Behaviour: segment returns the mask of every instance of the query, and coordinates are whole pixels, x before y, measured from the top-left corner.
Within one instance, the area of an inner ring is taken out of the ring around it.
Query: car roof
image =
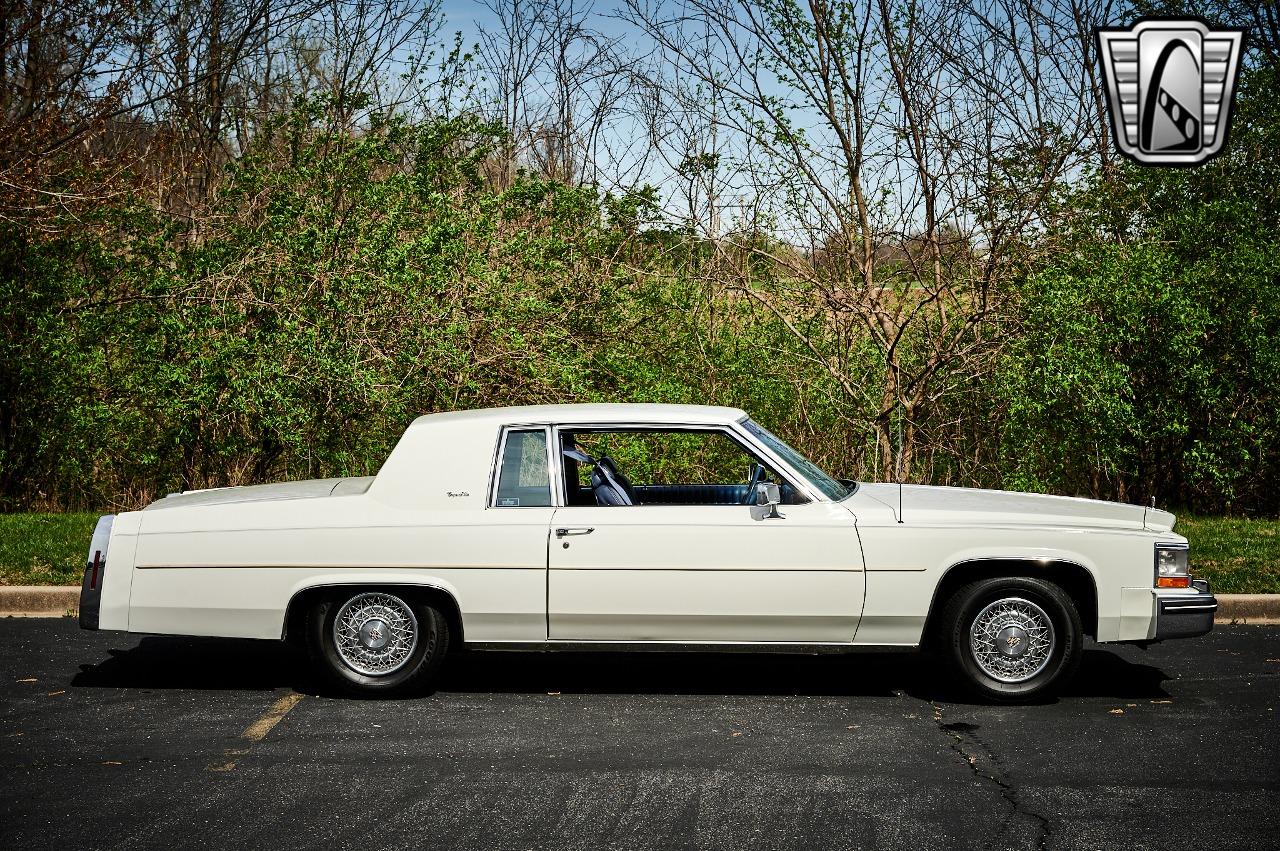
[[[741,420],[747,416],[741,409],[716,406],[636,403],[594,403],[503,407],[457,411],[432,414],[420,417],[414,421],[413,426],[428,426],[436,422],[471,420],[477,423],[526,424],[637,424],[724,425]]]

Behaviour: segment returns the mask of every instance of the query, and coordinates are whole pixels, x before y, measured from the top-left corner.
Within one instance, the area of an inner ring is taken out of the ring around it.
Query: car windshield
[[[831,500],[840,500],[851,494],[856,488],[856,484],[850,487],[831,477],[813,462],[768,430],[752,420],[748,419],[742,421],[743,427],[802,475],[813,485]]]

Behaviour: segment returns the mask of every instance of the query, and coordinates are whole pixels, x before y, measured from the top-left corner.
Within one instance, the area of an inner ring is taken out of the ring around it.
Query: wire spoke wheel
[[[333,623],[332,634],[335,649],[342,661],[354,671],[367,676],[382,676],[393,673],[405,665],[412,656],[419,641],[418,623],[411,607],[398,597],[386,593],[368,592],[352,597],[339,610]]]
[[[978,612],[969,629],[969,648],[974,660],[985,674],[1002,683],[1022,683],[1035,677],[1046,668],[1054,652],[1055,634],[1051,618],[1040,605],[1020,597],[1006,597],[990,602]]]

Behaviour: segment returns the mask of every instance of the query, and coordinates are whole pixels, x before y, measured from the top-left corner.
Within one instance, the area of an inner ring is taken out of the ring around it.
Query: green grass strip
[[[98,515],[89,513],[60,514],[25,513],[21,514],[0,514],[0,585],[79,585],[82,580],[89,544]]]
[[[1195,576],[1209,580],[1214,591],[1222,593],[1280,593],[1280,521],[1236,518],[1211,518],[1179,516],[1175,530],[1189,539],[1191,571]]]

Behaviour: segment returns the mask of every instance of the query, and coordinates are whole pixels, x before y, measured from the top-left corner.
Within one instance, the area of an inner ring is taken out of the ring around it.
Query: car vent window
[[[501,466],[495,502],[495,507],[509,507],[548,506],[552,505],[545,430],[514,430],[507,433],[501,460]]]

